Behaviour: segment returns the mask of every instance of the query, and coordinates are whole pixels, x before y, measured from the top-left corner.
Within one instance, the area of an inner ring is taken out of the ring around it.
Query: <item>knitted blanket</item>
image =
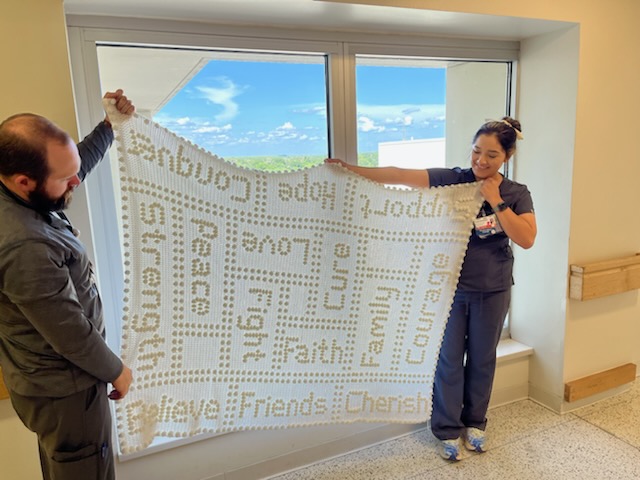
[[[239,168],[189,143],[149,120],[136,115],[118,126],[115,112],[110,113],[116,129],[122,197],[123,247],[125,283],[121,357],[135,374],[129,395],[117,404],[116,422],[122,454],[146,449],[156,437],[181,438],[210,433],[356,422],[420,423],[429,419],[433,376],[441,341],[472,225],[481,202],[477,183],[417,190],[392,189],[365,179],[337,165],[324,165],[296,172],[268,173]]]

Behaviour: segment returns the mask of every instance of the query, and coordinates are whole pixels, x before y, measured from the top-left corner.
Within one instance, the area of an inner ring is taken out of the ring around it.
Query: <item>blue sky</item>
[[[356,84],[358,111],[358,150],[363,152],[376,151],[378,142],[444,137],[446,70],[442,68],[429,68],[357,66]]]
[[[327,119],[324,63],[246,62],[227,60],[212,60],[174,97],[156,115],[153,120],[221,157],[275,155],[327,155]],[[444,137],[445,69],[359,66],[357,72],[358,130],[359,152],[375,151],[379,141],[394,141],[413,138]]]

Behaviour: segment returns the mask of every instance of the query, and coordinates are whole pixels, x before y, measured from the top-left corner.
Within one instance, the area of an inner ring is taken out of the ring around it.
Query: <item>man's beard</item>
[[[72,189],[67,190],[61,197],[53,198],[46,193],[42,184],[39,182],[35,189],[31,192],[29,194],[28,198],[29,202],[36,210],[45,212],[65,210],[69,205],[72,198]]]

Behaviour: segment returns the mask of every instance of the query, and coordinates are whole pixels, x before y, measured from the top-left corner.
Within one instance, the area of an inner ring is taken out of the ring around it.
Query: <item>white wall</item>
[[[622,61],[614,61],[612,54],[640,41],[640,1],[619,1],[618,9],[597,1],[602,10],[593,12],[581,25],[580,56],[576,140],[571,207],[571,226],[569,242],[569,264],[591,262],[633,255],[640,251],[640,224],[638,220],[640,164],[637,153],[637,140],[640,127],[640,64],[635,53],[624,53]],[[639,291],[634,291],[584,302],[569,299],[567,307],[564,381],[571,380],[627,363],[640,361],[640,310]]]
[[[62,0],[21,0],[2,3],[0,18],[0,56],[2,60],[2,73],[0,77],[0,89],[2,93],[0,104],[0,120],[19,112],[34,112],[47,116],[73,135],[77,130],[70,71]],[[36,437],[24,427],[14,412],[9,400],[0,400],[0,480],[31,480],[41,478]]]
[[[524,250],[514,245],[515,262],[514,273],[516,284],[513,291],[511,332],[514,339],[533,347],[535,351],[530,368],[530,396],[559,411],[562,403],[564,370],[568,245],[570,222],[578,71],[579,28],[522,41],[519,80],[518,116],[521,121],[525,139],[519,143],[514,175],[515,179],[527,184],[533,196],[538,226],[538,237],[532,250]]]
[[[501,119],[506,113],[506,91],[507,73],[505,64],[501,63],[460,63],[447,68],[446,103],[446,167],[470,167],[470,153],[473,136],[481,124],[488,119]]]
[[[379,166],[394,166],[402,168],[408,168],[423,169],[437,167],[444,167],[445,163],[445,138],[435,138],[433,139],[421,139],[390,142],[382,142],[378,144],[378,162]]]
[[[16,415],[9,400],[0,400],[0,480],[37,480],[41,478],[37,441],[36,435],[25,428]]]

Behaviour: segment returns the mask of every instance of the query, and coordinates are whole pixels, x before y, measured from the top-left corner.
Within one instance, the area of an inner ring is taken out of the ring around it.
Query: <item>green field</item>
[[[275,172],[280,172],[304,169],[316,166],[323,163],[325,156],[318,155],[292,156],[283,155],[279,156],[259,156],[237,157],[225,157],[225,160],[236,165],[247,168],[264,171]],[[359,154],[359,165],[366,166],[378,166],[378,157],[377,152],[368,152]]]

